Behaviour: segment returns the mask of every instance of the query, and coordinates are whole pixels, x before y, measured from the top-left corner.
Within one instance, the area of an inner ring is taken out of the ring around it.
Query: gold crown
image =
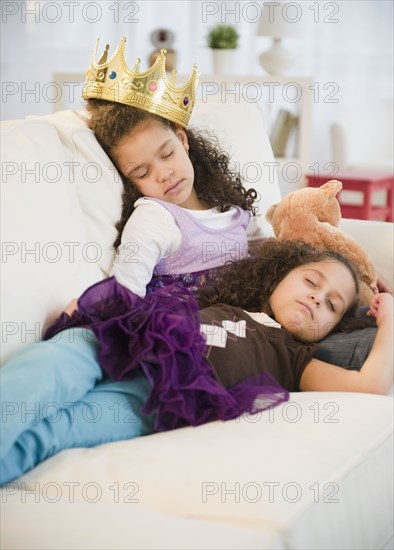
[[[139,72],[140,59],[137,59],[131,71],[127,65],[124,58],[126,38],[123,37],[113,56],[107,61],[109,45],[107,45],[103,54],[98,63],[96,62],[99,39],[98,37],[90,68],[86,71],[87,78],[82,93],[84,99],[95,98],[117,102],[139,108],[158,115],[183,126],[187,126],[194,106],[198,80],[197,67],[195,64],[189,78],[185,84],[177,88],[175,84],[176,72],[172,72],[169,80],[165,69],[166,55],[166,50],[162,49],[152,67],[144,72]]]

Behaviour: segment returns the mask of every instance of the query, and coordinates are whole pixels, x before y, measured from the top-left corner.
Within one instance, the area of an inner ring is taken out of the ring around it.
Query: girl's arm
[[[145,201],[139,204],[127,222],[123,230],[121,244],[116,255],[110,275],[115,276],[118,282],[139,296],[144,297],[146,293],[146,286],[151,280],[155,267],[161,259],[169,256],[178,248],[181,242],[180,232],[173,217],[164,207],[153,201]]]
[[[378,329],[374,344],[370,353],[360,371],[350,370],[314,359],[307,365],[301,377],[300,386],[301,391],[340,391],[387,394],[393,383],[393,297],[387,293],[382,293],[374,296],[368,314],[376,318]]]

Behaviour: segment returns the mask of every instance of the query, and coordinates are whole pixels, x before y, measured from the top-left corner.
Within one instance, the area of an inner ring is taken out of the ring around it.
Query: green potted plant
[[[213,68],[215,74],[230,74],[234,72],[235,55],[234,54],[238,44],[239,34],[234,26],[220,24],[210,29],[210,30],[207,36],[207,41],[208,47],[212,50],[213,60]]]
[[[237,48],[238,44],[239,35],[237,31],[234,27],[227,25],[217,25],[210,30],[207,37],[208,47],[212,49],[233,49]]]

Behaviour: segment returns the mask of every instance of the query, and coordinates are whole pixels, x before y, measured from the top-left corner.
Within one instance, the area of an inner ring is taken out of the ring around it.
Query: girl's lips
[[[179,181],[174,184],[173,184],[166,190],[164,194],[175,192],[178,190],[179,186],[183,180],[179,180]]]
[[[298,303],[306,309],[309,313],[313,321],[313,311],[311,307],[305,303],[303,302],[297,301],[297,303]]]

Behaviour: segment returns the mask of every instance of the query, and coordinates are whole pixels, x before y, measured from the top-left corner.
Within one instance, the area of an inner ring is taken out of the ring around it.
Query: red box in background
[[[331,176],[320,174],[310,174],[306,175],[308,186],[313,187],[319,187],[328,181],[333,180],[337,180],[342,182],[344,191],[357,191],[363,193],[363,201],[362,205],[343,203],[341,201],[341,192],[337,197],[341,207],[342,217],[347,218],[370,220],[381,220],[393,222],[393,199],[394,175],[368,171],[363,172],[359,171],[343,171]],[[374,191],[386,190],[386,204],[382,206],[374,206],[372,201]]]

